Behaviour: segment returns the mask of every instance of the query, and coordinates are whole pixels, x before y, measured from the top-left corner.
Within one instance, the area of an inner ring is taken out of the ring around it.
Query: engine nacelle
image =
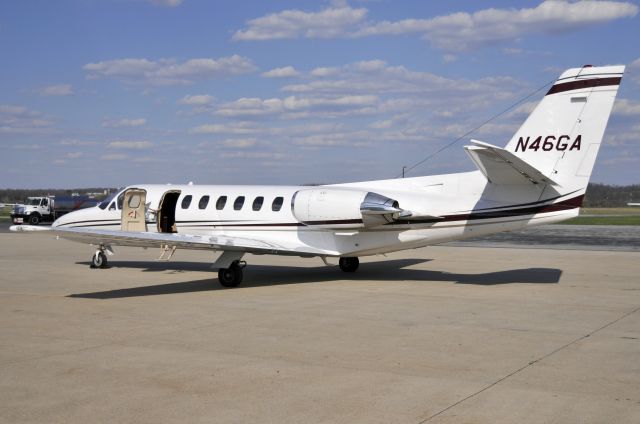
[[[354,189],[326,188],[322,187],[302,190],[296,192],[292,201],[292,211],[295,218],[306,225],[324,228],[350,229],[357,228],[370,228],[392,222],[402,211],[399,207],[397,201],[375,193]]]

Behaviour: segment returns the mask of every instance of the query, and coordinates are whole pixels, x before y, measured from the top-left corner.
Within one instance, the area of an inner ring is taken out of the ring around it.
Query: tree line
[[[585,207],[620,207],[627,206],[627,202],[640,203],[640,184],[621,186],[610,185],[594,183],[589,183],[583,205]]]

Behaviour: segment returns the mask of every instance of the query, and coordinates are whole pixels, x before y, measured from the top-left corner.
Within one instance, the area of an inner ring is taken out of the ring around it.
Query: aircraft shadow
[[[486,286],[517,283],[540,284],[554,284],[559,282],[563,271],[553,268],[526,268],[484,273],[466,274],[417,269],[404,269],[410,266],[430,261],[430,259],[404,259],[362,264],[358,271],[352,274],[345,274],[336,267],[323,266],[299,268],[279,266],[251,265],[245,269],[243,282],[237,289],[292,284],[317,283],[347,279],[354,281],[366,280],[396,282],[405,281],[436,282],[451,282],[457,284],[469,284]],[[179,270],[211,271],[211,278],[199,280],[85,293],[71,294],[66,297],[76,298],[109,299],[220,290],[226,289],[218,284],[216,273],[210,270],[209,264],[186,262],[163,263],[129,262],[114,262],[111,266],[118,267],[141,268],[147,271],[177,270],[178,266],[187,264]]]

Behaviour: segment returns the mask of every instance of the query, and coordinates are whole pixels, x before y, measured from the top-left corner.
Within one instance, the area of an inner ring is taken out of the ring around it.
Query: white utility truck
[[[99,202],[95,199],[90,198],[86,196],[60,197],[50,196],[45,196],[41,197],[28,197],[24,204],[16,204],[10,214],[13,224],[24,224],[37,225],[42,222],[52,222],[59,217],[69,212],[80,209],[96,206]]]

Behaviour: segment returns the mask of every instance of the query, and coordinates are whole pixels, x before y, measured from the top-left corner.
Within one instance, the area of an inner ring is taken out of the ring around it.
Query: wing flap
[[[491,183],[498,184],[522,184],[526,183],[539,184],[547,184],[558,185],[557,183],[536,168],[521,159],[511,152],[496,146],[476,140],[471,140],[473,146],[465,146],[466,152],[479,169]]]
[[[118,246],[151,247],[175,246],[180,249],[203,250],[234,251],[263,254],[316,254],[321,252],[308,249],[302,250],[292,249],[276,244],[254,239],[237,237],[196,235],[172,233],[136,232],[90,228],[55,228],[54,232],[61,237],[69,240],[96,245],[102,244],[106,246],[114,245]]]

